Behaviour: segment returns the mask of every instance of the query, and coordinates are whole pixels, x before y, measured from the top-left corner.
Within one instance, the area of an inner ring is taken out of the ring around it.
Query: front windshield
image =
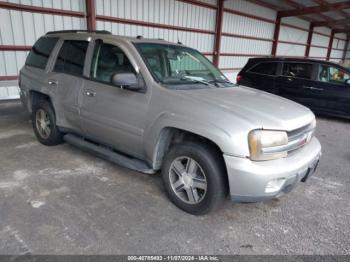
[[[211,85],[215,84],[216,87],[223,87],[228,85],[232,86],[233,84],[227,80],[227,79],[217,68],[213,66],[209,60],[204,57],[201,53],[193,49],[186,47],[174,45],[147,43],[137,43],[136,46],[143,57],[151,72],[155,79],[164,84],[171,85],[187,85],[195,83],[202,85]]]

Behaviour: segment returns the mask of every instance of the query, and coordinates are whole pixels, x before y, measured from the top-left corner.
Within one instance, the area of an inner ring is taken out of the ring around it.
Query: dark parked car
[[[299,58],[265,57],[263,58],[251,58],[237,76],[237,83],[243,85],[262,90],[282,96],[300,103],[308,107],[317,113],[342,117],[350,118],[350,70],[342,66],[335,63],[325,61]]]

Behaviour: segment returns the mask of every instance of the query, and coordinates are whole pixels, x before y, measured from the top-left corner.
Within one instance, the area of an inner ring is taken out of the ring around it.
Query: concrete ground
[[[201,217],[192,216],[181,211],[169,202],[164,193],[159,175],[146,175],[125,169],[95,157],[66,144],[54,147],[47,147],[38,143],[34,136],[28,115],[24,112],[19,103],[0,103],[0,254],[172,254],[350,254],[350,121],[319,118],[317,135],[322,144],[324,153],[317,172],[306,184],[301,184],[288,195],[278,200],[254,204],[233,204],[228,199],[217,212]]]

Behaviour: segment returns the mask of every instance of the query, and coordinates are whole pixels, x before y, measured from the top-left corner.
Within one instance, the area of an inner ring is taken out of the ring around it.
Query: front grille
[[[314,127],[312,123],[310,123],[310,124],[294,130],[287,133],[288,135],[288,145],[291,145],[288,149],[288,153],[291,153],[296,150],[299,149],[308,143],[309,143],[313,135],[314,131]]]

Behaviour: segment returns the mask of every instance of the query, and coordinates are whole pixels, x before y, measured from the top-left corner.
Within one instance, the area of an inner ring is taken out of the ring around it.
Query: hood
[[[297,103],[287,99],[262,91],[251,88],[239,86],[228,88],[219,88],[197,89],[193,89],[180,92],[187,97],[210,105],[218,110],[222,110],[243,120],[257,128],[285,130],[290,131],[309,124],[314,118],[314,114],[307,108]]]

